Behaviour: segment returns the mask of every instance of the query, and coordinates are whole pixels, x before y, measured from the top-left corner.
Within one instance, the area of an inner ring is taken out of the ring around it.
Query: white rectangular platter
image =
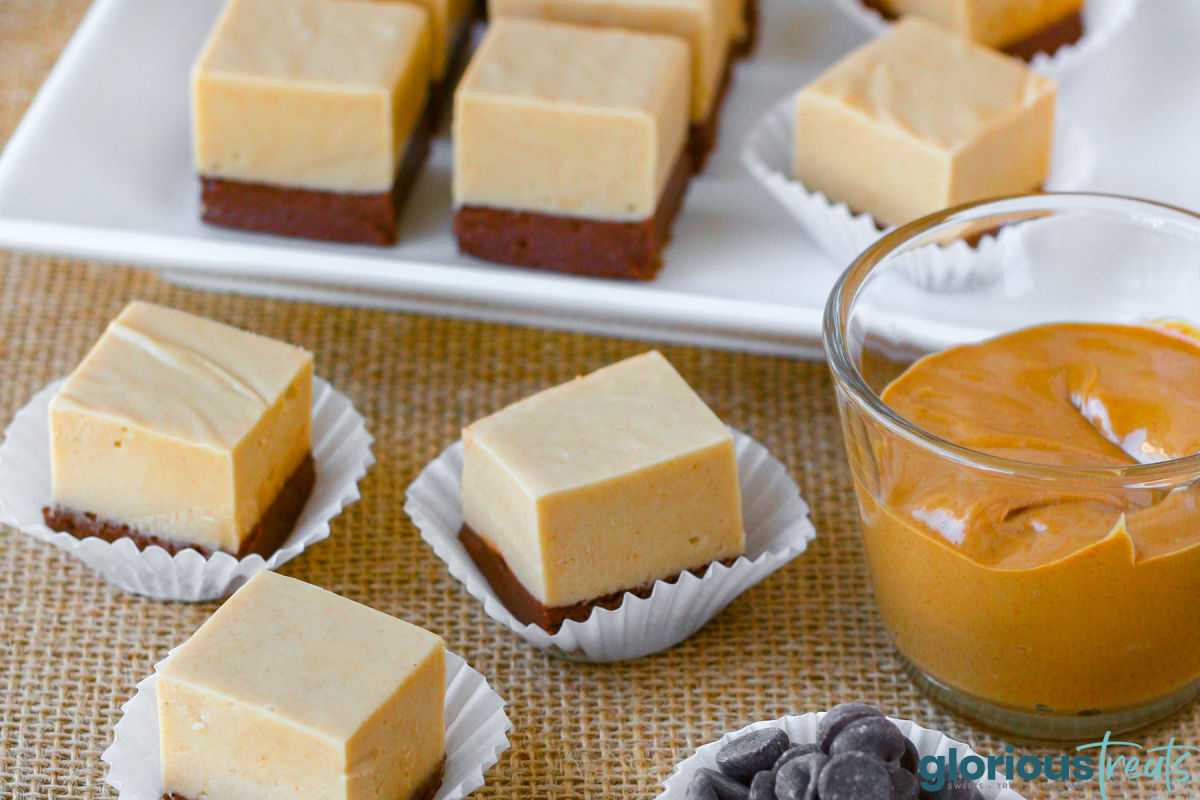
[[[198,184],[190,163],[188,70],[223,0],[96,0],[0,158],[0,246],[150,266],[194,286],[303,299],[413,310],[812,357],[818,352],[821,312],[830,286],[844,265],[830,262],[744,169],[738,157],[745,135],[760,115],[865,37],[860,28],[828,0],[763,0],[762,43],[752,59],[738,64],[723,116],[718,149],[705,172],[692,183],[657,280],[639,284],[563,276],[487,264],[457,255],[451,233],[450,142],[443,130],[403,218],[401,244],[387,249],[313,243],[211,228],[198,220]],[[1200,129],[1200,5],[1193,0],[1144,0],[1135,19],[1107,49],[1066,79],[1061,90],[1063,113],[1086,129],[1100,157],[1088,188],[1138,195],[1193,208],[1200,207]],[[949,324],[972,324],[972,292],[953,303],[937,303]],[[913,287],[897,286],[896,308],[916,312],[938,301]]]

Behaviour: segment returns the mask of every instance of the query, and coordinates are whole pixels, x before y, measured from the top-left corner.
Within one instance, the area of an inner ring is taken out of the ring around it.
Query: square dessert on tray
[[[321,240],[384,245],[396,242],[398,213],[427,154],[433,126],[429,98],[434,62],[429,11],[417,4],[355,0],[229,0],[192,70],[193,159],[202,184],[202,217],[206,222],[240,229]]]
[[[688,46],[673,37],[503,17],[494,21],[456,91],[453,127],[455,230],[460,251],[492,261],[593,276],[650,279],[659,270],[661,250],[682,200],[692,169],[685,149],[690,80]]]
[[[50,402],[49,419],[52,502],[44,511],[47,526],[79,537],[132,538],[139,547],[158,545],[173,553],[189,547],[207,553],[223,550],[240,558],[254,552],[267,558],[288,538],[316,480],[311,450],[313,358],[301,348],[168,308],[135,301],[116,318]]]
[[[1049,174],[1055,123],[1056,84],[1023,64],[934,23],[908,16],[883,35],[852,52],[800,91],[796,99],[794,174],[809,191],[821,191],[832,202],[845,202],[854,213],[871,213],[879,227],[903,224],[943,208],[983,198],[1039,190]]]
[[[276,800],[429,800],[439,788],[445,755],[444,702],[446,673],[445,648],[440,637],[381,612],[303,582],[265,570],[250,580],[164,662],[158,673],[156,687],[163,793],[178,800],[255,797]]]
[[[874,8],[887,18],[897,18],[907,14],[919,15],[960,32],[981,43],[1028,61],[1035,55],[1042,52],[1052,55],[1061,47],[1078,41],[1084,33],[1083,16],[1084,0],[862,0],[868,6]]]
[[[661,354],[651,351],[526,398],[465,428],[462,481],[463,525],[460,540],[503,603],[518,620],[555,632],[565,620],[585,621],[596,607],[619,607],[626,592],[647,593],[656,580],[672,580],[685,571],[702,571],[715,561],[730,561],[746,549],[738,474],[732,435]]]
[[[693,165],[698,170],[703,166],[716,141],[721,106],[729,82],[731,48],[736,50],[736,40],[745,26],[733,27],[734,17],[742,14],[741,5],[733,0],[489,0],[489,13],[492,19],[511,16],[622,29],[675,36],[688,44],[691,56],[691,86],[689,142],[688,146]]]

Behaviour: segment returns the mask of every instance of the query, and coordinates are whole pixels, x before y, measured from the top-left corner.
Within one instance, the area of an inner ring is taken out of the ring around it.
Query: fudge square
[[[347,0],[230,0],[193,68],[192,90],[195,167],[202,180],[202,218],[214,224],[282,235],[332,241],[389,244],[396,240],[398,211],[428,150],[432,124],[427,109],[432,66],[432,38],[428,11],[417,4]]]
[[[799,93],[796,103],[794,173],[806,188],[823,192],[833,202],[845,202],[853,211],[871,213],[881,225],[900,225],[946,207],[987,197],[1039,190],[1049,172],[1054,128],[1056,89],[1054,81],[1030,71],[1025,65],[930,22],[908,16],[889,31],[845,57]]]
[[[867,0],[887,15],[896,17],[911,13],[922,16],[958,31],[983,44],[1018,55],[1027,59],[1040,50],[1052,52],[1059,46],[1077,40],[1083,31],[1081,14],[1085,0]]]
[[[286,540],[307,499],[315,478],[310,448],[312,425],[312,356],[300,348],[176,310],[137,301],[123,309],[49,403],[49,426],[53,500],[45,512],[49,526],[78,536],[133,537],[138,545],[159,544],[172,551],[189,547],[245,555],[254,552],[267,556]]]
[[[464,429],[463,512],[462,541],[509,610],[522,621],[554,630],[567,618],[584,620],[597,604],[615,608],[622,594],[741,554],[745,546],[736,458],[731,434],[660,353],[651,351],[524,399]]]
[[[737,34],[732,29],[735,0],[489,0],[490,18],[513,16],[577,24],[619,28],[642,32],[676,36],[688,43],[691,52],[692,80],[690,107],[689,152],[697,171],[702,167],[715,141],[722,98],[729,76],[729,59],[732,41]]]
[[[455,229],[460,251],[492,261],[595,276],[652,279],[660,264],[660,254],[685,191],[691,170],[685,150],[689,77],[687,46],[673,37],[502,17],[491,24],[456,92],[453,124]]]
[[[195,800],[422,800],[433,796],[440,782],[444,753],[445,654],[442,640],[438,636],[383,613],[295,579],[264,571],[252,578],[211,616],[156,674],[163,794]]]

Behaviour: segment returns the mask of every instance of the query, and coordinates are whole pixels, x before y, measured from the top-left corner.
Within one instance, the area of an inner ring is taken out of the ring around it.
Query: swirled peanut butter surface
[[[851,448],[851,459],[871,459],[878,471],[856,470],[864,518],[864,533],[881,615],[901,650],[924,671],[955,688],[1004,705],[1066,713],[1126,708],[1176,692],[1200,677],[1200,624],[1192,610],[1200,597],[1200,490],[1186,484],[1142,489],[1114,479],[1037,480],[975,470],[906,442],[885,438],[867,450]],[[1020,331],[928,356],[909,367],[881,396],[890,407],[931,434],[976,451],[1043,465],[1120,468],[1200,453],[1200,343],[1168,327],[1106,324],[1054,324]]]

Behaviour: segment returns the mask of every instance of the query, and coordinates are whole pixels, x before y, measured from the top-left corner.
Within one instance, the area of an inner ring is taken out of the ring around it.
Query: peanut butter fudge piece
[[[444,754],[445,652],[439,636],[383,613],[295,579],[264,570],[249,581],[212,615],[158,671],[156,688],[164,795],[191,800],[423,800],[433,797],[440,783]]]
[[[432,46],[431,75],[435,86],[445,80],[457,53],[466,46],[469,40],[469,27],[474,14],[475,0],[374,0],[378,2],[412,2],[425,8],[429,15]]]
[[[731,28],[736,5],[740,13],[739,0],[488,0],[491,18],[514,16],[578,24],[618,28],[678,37],[689,44],[691,55],[691,81],[689,148],[696,170],[702,166],[715,141],[720,108],[729,77],[729,55],[734,34]]]
[[[462,482],[465,546],[516,618],[554,631],[567,618],[584,620],[598,603],[614,608],[626,591],[647,588],[656,580],[676,578],[684,570],[704,570],[711,562],[736,558],[744,549],[740,491],[732,435],[661,354],[652,351],[526,398],[464,429],[465,458]]]
[[[191,547],[207,552],[222,550],[239,556],[271,553],[289,536],[313,486],[315,475],[310,449],[312,422],[312,356],[300,348],[168,308],[135,301],[116,318],[50,402],[49,422],[53,499],[45,514],[48,526],[80,536],[132,537],[138,545],[159,544],[172,552]]]
[[[651,279],[659,268],[661,251],[691,175],[685,147],[689,77],[687,47],[678,38],[512,18],[494,20],[456,91],[453,123],[455,228],[460,251],[492,261],[597,276]]]
[[[1059,47],[1077,41],[1083,33],[1082,11],[1085,0],[866,0],[867,4],[876,8],[887,17],[895,18],[907,14],[918,15],[958,31],[981,43],[1028,60],[1038,52],[1054,53]]]
[[[428,150],[433,121],[427,104],[433,67],[433,43],[429,12],[418,4],[371,2],[367,0],[230,0],[193,68],[192,89],[195,167],[202,179],[202,217],[209,223],[257,231],[332,241],[389,244],[396,240],[398,211]]]
[[[1034,191],[1044,183],[1050,168],[1057,87],[1052,80],[1033,72],[1020,62],[934,24],[910,16],[895,24],[890,31],[846,56],[799,93],[796,108],[794,173],[808,189],[821,191],[833,202],[844,202],[856,212],[870,212],[881,225],[899,225],[949,206],[992,196]]]

